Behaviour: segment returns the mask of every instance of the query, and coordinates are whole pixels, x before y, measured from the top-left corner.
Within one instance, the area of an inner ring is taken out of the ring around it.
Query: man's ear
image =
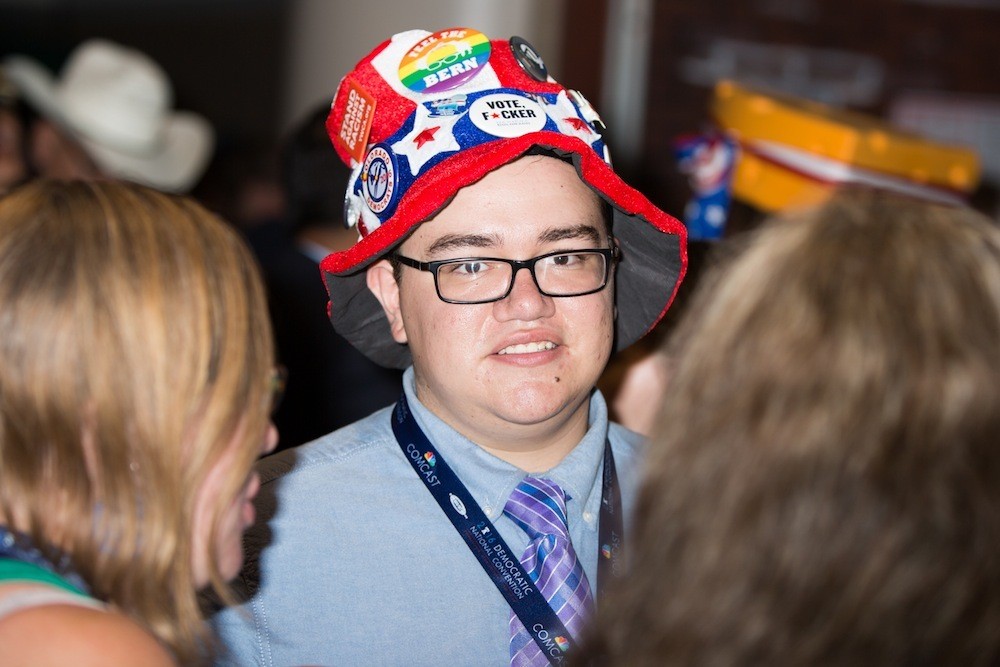
[[[393,338],[398,343],[404,344],[408,342],[399,303],[399,286],[395,279],[393,268],[389,261],[383,259],[369,267],[366,274],[367,286],[381,305],[388,321]]]

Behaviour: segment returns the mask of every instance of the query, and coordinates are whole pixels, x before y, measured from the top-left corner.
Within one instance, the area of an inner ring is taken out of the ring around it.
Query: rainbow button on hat
[[[478,74],[489,60],[492,48],[489,38],[480,31],[464,28],[454,28],[436,32],[422,39],[407,52],[399,64],[398,72],[401,82],[412,91],[420,93],[438,93],[460,86]]]

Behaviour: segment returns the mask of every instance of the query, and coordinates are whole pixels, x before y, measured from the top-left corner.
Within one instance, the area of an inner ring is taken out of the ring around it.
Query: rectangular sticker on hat
[[[348,86],[343,120],[337,136],[338,140],[355,161],[359,163],[363,161],[374,114],[376,101],[369,93],[354,80],[347,80]]]

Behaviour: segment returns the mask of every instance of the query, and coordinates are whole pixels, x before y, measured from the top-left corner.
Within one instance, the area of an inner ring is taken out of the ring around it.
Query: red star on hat
[[[563,119],[572,126],[575,130],[580,131],[584,131],[590,133],[591,130],[585,121],[579,118],[573,117],[568,117]]]
[[[434,127],[429,127],[420,132],[413,140],[419,150],[424,144],[434,140],[434,134],[440,129],[439,125]]]

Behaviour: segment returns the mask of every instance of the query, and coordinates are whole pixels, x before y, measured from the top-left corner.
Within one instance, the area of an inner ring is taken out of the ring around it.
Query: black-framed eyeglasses
[[[586,295],[600,291],[606,287],[611,268],[619,258],[619,248],[615,246],[609,248],[569,250],[561,250],[524,260],[484,257],[471,257],[422,262],[396,253],[395,258],[403,265],[433,274],[438,297],[444,302],[456,304],[480,304],[501,300],[510,295],[518,270],[528,269],[540,294],[551,297],[569,297]]]

